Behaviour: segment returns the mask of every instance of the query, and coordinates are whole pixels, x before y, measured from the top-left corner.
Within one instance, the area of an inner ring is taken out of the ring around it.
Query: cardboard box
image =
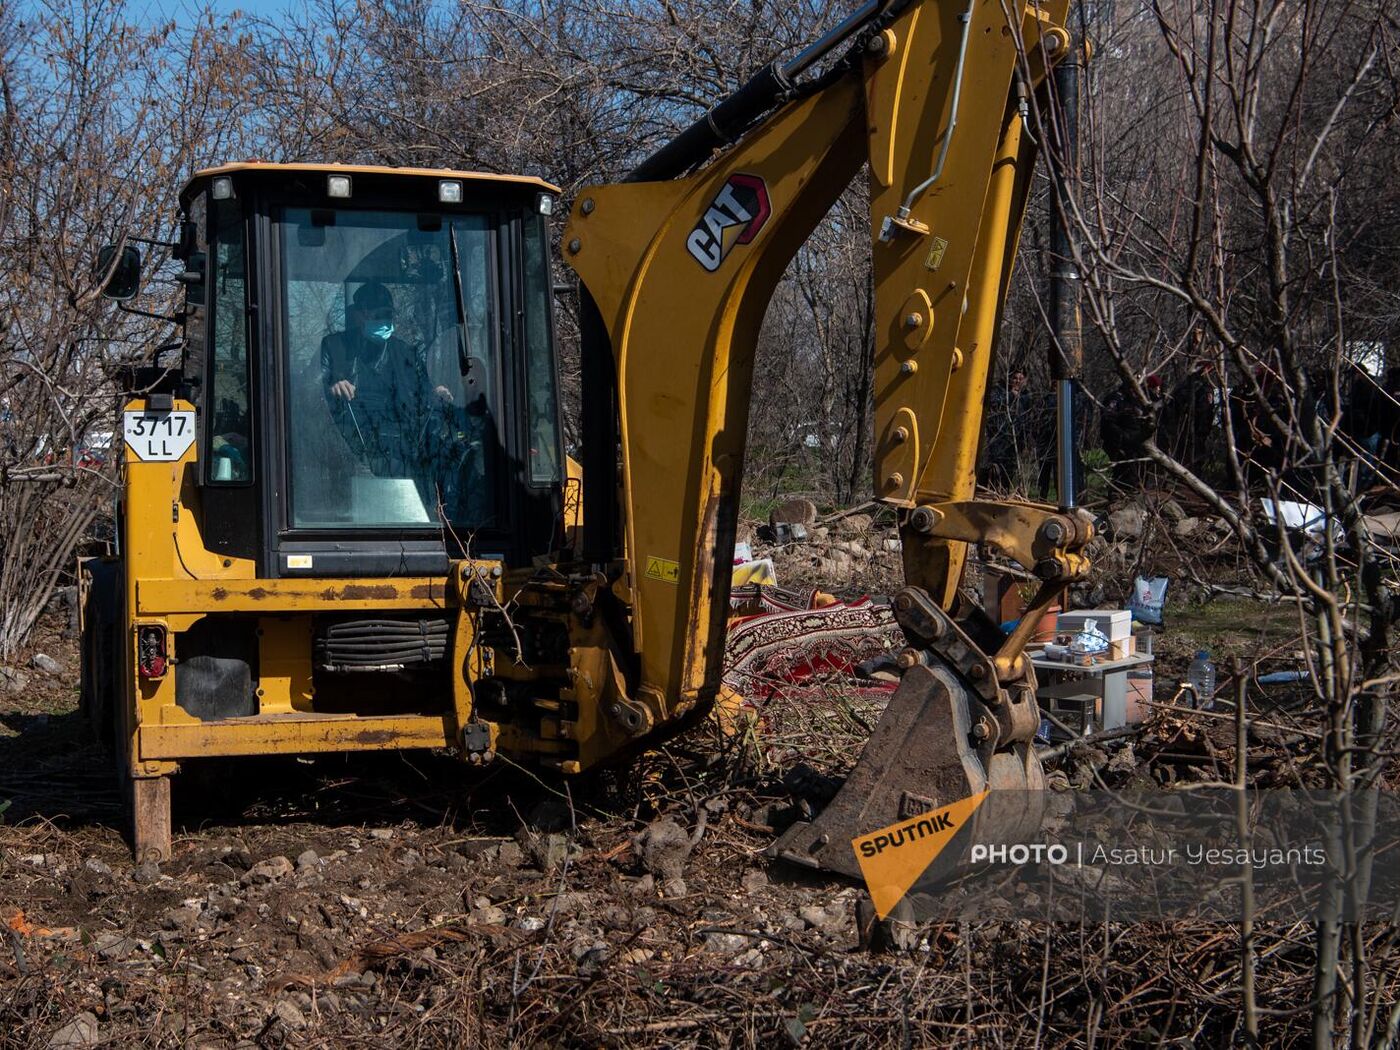
[[[1097,629],[1107,637],[1111,644],[1121,647],[1130,643],[1132,618],[1129,610],[1102,609],[1098,610],[1078,610],[1060,613],[1057,622],[1057,635],[1080,633],[1087,621],[1095,621]]]

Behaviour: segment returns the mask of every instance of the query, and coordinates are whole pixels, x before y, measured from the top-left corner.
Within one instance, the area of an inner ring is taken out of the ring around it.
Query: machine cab
[[[256,560],[258,577],[441,575],[450,559],[473,555],[520,566],[559,547],[564,460],[560,443],[547,220],[557,190],[540,180],[436,170],[247,163],[198,172],[181,193],[186,292],[185,383],[198,409],[198,479],[205,545],[219,555]]]

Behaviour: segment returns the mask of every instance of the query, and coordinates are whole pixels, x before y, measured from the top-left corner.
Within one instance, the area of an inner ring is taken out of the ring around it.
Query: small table
[[[1094,664],[1082,665],[1049,659],[1030,650],[1026,653],[1040,678],[1047,671],[1066,677],[1038,686],[1037,701],[1048,701],[1094,696],[1101,706],[1101,729],[1116,729],[1126,724],[1128,677],[1130,671],[1154,662],[1153,654],[1136,654],[1119,659],[1101,660]]]

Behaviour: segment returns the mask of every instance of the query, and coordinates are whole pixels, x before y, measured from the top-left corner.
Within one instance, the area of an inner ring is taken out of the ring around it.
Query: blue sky
[[[194,12],[204,6],[201,0],[126,0],[125,8],[129,18],[139,24],[149,24],[172,18],[181,23],[192,22]],[[224,14],[230,14],[237,10],[259,17],[273,16],[285,10],[303,6],[306,0],[206,0],[217,11]],[[27,11],[40,10],[47,6],[35,0],[21,0],[18,5],[21,19]]]
[[[266,17],[277,14],[289,8],[302,6],[303,0],[210,0],[215,9],[226,14],[239,10],[254,16]],[[196,5],[188,3],[183,3],[179,0],[150,0],[152,8],[162,10],[182,21],[181,15],[187,15]],[[140,0],[132,4],[134,8]]]

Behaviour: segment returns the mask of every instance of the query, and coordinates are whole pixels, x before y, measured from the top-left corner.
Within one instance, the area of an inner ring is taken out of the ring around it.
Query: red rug
[[[838,677],[854,688],[890,692],[895,685],[856,677],[853,671],[858,664],[904,647],[905,640],[887,600],[868,597],[849,602],[834,601],[816,608],[811,604],[830,597],[815,591],[808,594],[765,587],[756,590],[771,593],[746,596],[744,608],[757,608],[764,611],[731,620],[726,645],[724,683],[749,700],[763,700],[786,688],[809,686]]]

